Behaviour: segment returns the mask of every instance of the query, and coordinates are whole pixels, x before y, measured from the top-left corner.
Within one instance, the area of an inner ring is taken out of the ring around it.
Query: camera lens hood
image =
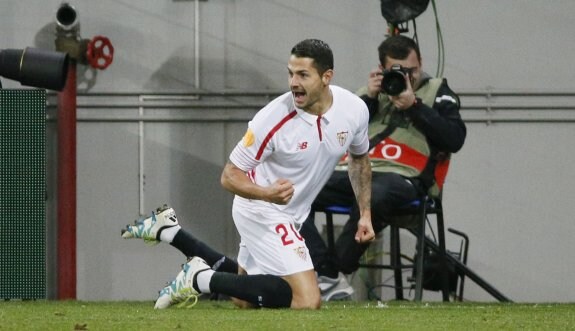
[[[398,95],[406,89],[407,87],[405,80],[406,78],[404,73],[400,70],[390,70],[388,71],[384,71],[383,75],[383,79],[381,84],[381,88],[383,92],[389,95],[394,96]]]

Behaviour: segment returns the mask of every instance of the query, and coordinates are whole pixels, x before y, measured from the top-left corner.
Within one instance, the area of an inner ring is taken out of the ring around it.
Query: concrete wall
[[[226,254],[235,255],[237,238],[230,216],[231,196],[219,186],[219,174],[230,150],[242,135],[247,121],[267,99],[238,98],[207,99],[204,108],[195,101],[166,99],[151,101],[138,95],[202,91],[271,91],[270,95],[287,88],[286,62],[291,46],[306,37],[325,39],[333,48],[336,59],[336,84],[354,90],[365,83],[368,71],[377,65],[376,47],[387,32],[378,1],[306,0],[213,0],[195,1],[113,0],[94,1],[80,0],[71,2],[79,12],[83,39],[104,34],[115,46],[114,63],[104,72],[79,65],[78,151],[77,236],[78,298],[84,300],[155,299],[158,290],[176,275],[184,257],[166,244],[148,248],[141,242],[123,241],[119,230],[142,212],[147,213],[166,201],[175,207],[184,227]],[[567,168],[575,162],[571,142],[574,137],[573,95],[560,95],[556,92],[575,92],[575,83],[570,61],[575,45],[569,37],[575,28],[571,15],[575,12],[575,2],[567,0],[548,2],[532,0],[487,1],[439,0],[437,9],[445,46],[445,73],[453,89],[464,94],[462,114],[468,125],[468,139],[463,150],[455,156],[445,192],[446,224],[467,233],[471,240],[468,265],[515,302],[574,301],[575,288],[569,278],[575,271],[571,256],[575,248],[571,236],[575,229],[569,204],[575,195],[575,180]],[[0,49],[32,46],[54,49],[54,13],[62,1],[56,0],[0,0]],[[55,294],[56,215],[55,210],[56,158],[55,107],[49,107],[49,176],[48,229],[50,296]],[[431,7],[417,19],[417,30],[427,71],[435,73],[439,57],[434,15]],[[467,281],[466,298],[470,300],[494,300],[483,291]],[[531,93],[552,92],[557,94],[531,97],[500,94],[509,91]],[[17,82],[1,79],[5,88],[20,87]],[[448,236],[451,245],[457,245],[457,239]],[[190,107],[172,107],[179,102]],[[140,168],[146,177],[140,181]]]

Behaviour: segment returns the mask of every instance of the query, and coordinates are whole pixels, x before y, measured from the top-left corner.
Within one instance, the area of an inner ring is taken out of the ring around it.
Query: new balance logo
[[[297,149],[295,150],[303,150],[307,148],[307,144],[309,143],[305,142],[300,142],[302,143],[297,143]]]

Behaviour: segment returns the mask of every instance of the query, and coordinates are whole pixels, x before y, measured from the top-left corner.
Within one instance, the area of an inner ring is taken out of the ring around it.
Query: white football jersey
[[[258,209],[265,206],[283,211],[293,217],[295,223],[301,224],[310,212],[311,204],[330,176],[341,157],[347,152],[358,155],[367,153],[369,148],[368,127],[369,114],[364,101],[349,91],[337,86],[330,85],[333,98],[332,107],[322,116],[311,115],[294,106],[292,93],[288,92],[276,98],[257,113],[249,123],[247,132],[231,153],[230,161],[243,171],[247,172],[253,182],[261,186],[268,186],[280,178],[288,179],[293,183],[295,191],[293,197],[287,205],[279,205],[259,200],[251,200],[236,196],[233,208],[254,208],[253,204],[258,204]]]

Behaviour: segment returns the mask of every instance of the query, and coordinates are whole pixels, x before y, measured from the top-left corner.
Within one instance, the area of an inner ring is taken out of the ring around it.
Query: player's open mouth
[[[293,96],[296,103],[302,103],[304,98],[305,98],[306,94],[305,92],[300,92],[292,91]]]

